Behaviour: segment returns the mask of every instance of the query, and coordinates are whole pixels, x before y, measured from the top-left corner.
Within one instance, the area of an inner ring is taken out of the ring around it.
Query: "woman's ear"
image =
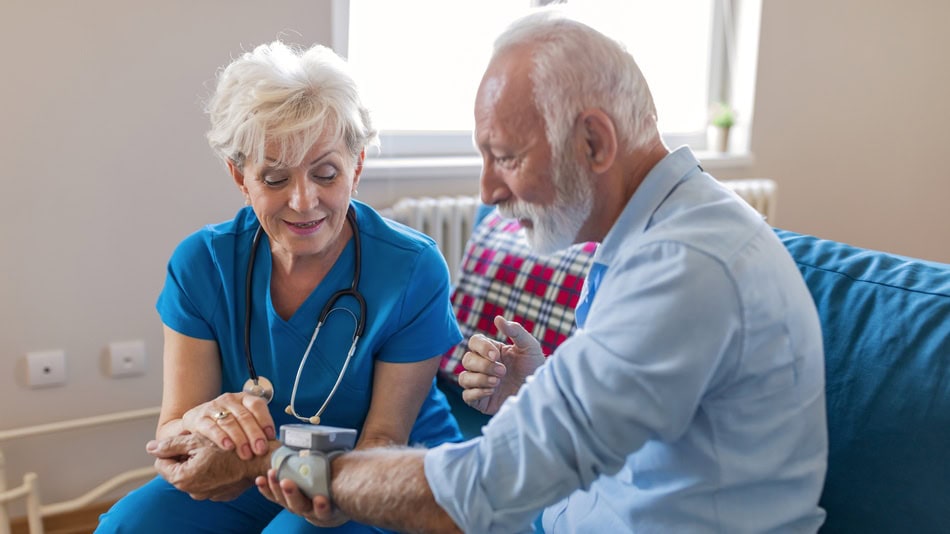
[[[577,134],[587,157],[588,163],[592,171],[598,174],[604,172],[611,167],[616,159],[618,150],[618,140],[612,119],[602,110],[594,108],[583,111],[580,115],[576,124]]]
[[[365,148],[360,153],[357,160],[356,165],[354,170],[353,181],[351,188],[351,196],[355,196],[357,192],[357,188],[359,183],[363,167],[365,156]]]
[[[248,199],[248,192],[245,183],[245,179],[243,173],[232,160],[229,159],[226,163],[230,174],[244,197]]]

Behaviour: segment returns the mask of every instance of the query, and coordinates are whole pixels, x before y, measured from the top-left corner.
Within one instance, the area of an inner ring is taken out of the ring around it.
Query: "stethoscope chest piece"
[[[243,386],[243,392],[252,395],[263,398],[268,404],[273,399],[274,393],[274,387],[270,380],[262,376],[258,376],[256,384],[254,379],[248,379]]]

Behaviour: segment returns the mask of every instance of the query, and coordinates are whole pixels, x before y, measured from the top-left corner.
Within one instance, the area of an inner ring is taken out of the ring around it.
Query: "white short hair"
[[[592,107],[601,109],[613,120],[621,148],[634,149],[643,145],[657,136],[655,105],[647,83],[634,59],[620,43],[554,9],[542,9],[518,19],[495,40],[493,58],[516,46],[529,45],[533,47],[531,78],[535,103],[545,121],[546,135],[551,148],[563,146],[580,111]]]
[[[343,140],[355,159],[366,146],[377,142],[377,132],[373,129],[369,112],[363,105],[355,82],[349,73],[347,63],[329,48],[317,45],[305,50],[297,49],[277,41],[257,47],[236,59],[219,73],[215,91],[207,106],[211,127],[207,134],[210,145],[221,158],[242,167],[248,158],[260,163],[265,157],[265,148],[272,143],[279,149],[278,159],[282,164],[294,166],[300,163],[317,142],[328,137]]]

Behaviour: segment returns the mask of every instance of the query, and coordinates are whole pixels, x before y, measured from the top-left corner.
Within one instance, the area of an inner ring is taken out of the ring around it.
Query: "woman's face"
[[[318,142],[298,166],[288,167],[275,159],[279,147],[268,145],[263,163],[246,163],[242,171],[229,162],[228,166],[236,182],[250,203],[270,241],[275,260],[291,265],[302,260],[320,260],[326,255],[339,251],[350,234],[344,231],[346,214],[351,196],[358,184],[364,153],[356,163],[342,139],[331,142]]]

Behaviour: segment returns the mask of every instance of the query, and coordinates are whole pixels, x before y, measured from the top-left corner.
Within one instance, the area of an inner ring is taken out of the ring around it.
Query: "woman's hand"
[[[184,431],[204,436],[223,450],[235,450],[240,459],[246,460],[269,453],[268,441],[276,438],[275,426],[263,398],[243,393],[225,393],[210,401],[198,405],[186,411],[181,418],[182,427]]]
[[[545,361],[539,342],[518,323],[508,321],[500,316],[495,316],[494,323],[497,329],[513,341],[513,345],[506,345],[476,333],[469,341],[469,351],[463,355],[462,364],[465,369],[459,376],[459,385],[463,388],[462,397],[467,404],[485,414],[495,414],[506,399],[518,392],[528,376],[532,375]]]
[[[336,527],[350,520],[347,516],[333,506],[329,498],[322,495],[316,495],[312,500],[302,493],[294,482],[288,479],[278,481],[275,469],[268,469],[266,476],[258,476],[255,480],[255,484],[262,495],[269,500],[280,505],[294,513],[303,517],[309,522],[317,526],[325,528]]]
[[[223,450],[234,451],[241,461],[259,457],[267,452],[267,440],[275,438],[275,425],[263,399],[243,393],[222,393],[222,377],[221,358],[218,345],[216,341],[189,337],[164,325],[163,380],[162,406],[155,438],[161,440],[185,434],[194,434],[205,437]]]

